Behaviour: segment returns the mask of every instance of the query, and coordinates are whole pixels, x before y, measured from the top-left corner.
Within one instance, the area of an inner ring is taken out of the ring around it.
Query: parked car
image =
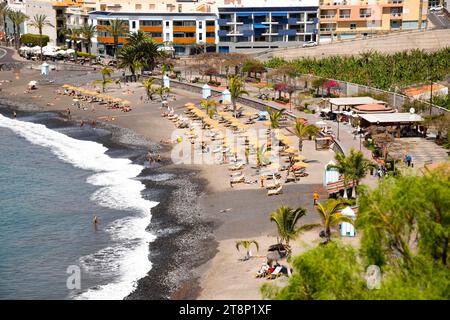
[[[309,41],[304,43],[303,43],[302,47],[312,47],[317,46],[317,43],[314,41]]]
[[[429,10],[431,12],[441,12],[443,10],[443,6],[441,5],[437,5],[439,6],[430,7]]]

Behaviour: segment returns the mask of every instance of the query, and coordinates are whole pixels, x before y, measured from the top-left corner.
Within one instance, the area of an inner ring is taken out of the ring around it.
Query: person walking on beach
[[[16,111],[13,111],[13,118],[16,119],[17,115]]]
[[[318,198],[319,200],[319,195],[317,191],[314,191],[313,196],[313,203],[315,207],[317,204]]]

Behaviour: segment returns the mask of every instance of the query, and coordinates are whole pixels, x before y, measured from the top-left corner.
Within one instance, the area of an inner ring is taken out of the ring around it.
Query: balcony
[[[196,26],[174,26],[173,29],[174,32],[196,32]]]
[[[336,31],[336,28],[328,27],[324,27],[326,28],[320,28],[320,31],[323,32],[331,32]]]
[[[218,30],[218,35],[219,37],[223,37],[227,36],[230,31],[226,30]]]
[[[402,19],[402,13],[400,12],[391,12],[391,20],[394,19]]]
[[[350,14],[340,14],[339,17],[341,19],[346,19],[350,18]]]
[[[367,18],[371,17],[371,13],[361,13],[360,16],[360,18]]]
[[[207,37],[206,39],[206,43],[209,44],[215,44],[216,41],[215,37]]]
[[[228,24],[230,21],[231,23],[231,19],[218,19],[218,25],[220,26],[224,26]]]
[[[328,19],[335,18],[336,14],[326,14],[324,15],[320,15],[320,18],[323,19]]]
[[[97,41],[98,43],[102,43],[113,44],[114,42],[114,38],[112,37],[97,37]],[[126,42],[126,39],[124,38],[120,38],[119,37],[118,42],[122,44]]]
[[[278,35],[283,36],[295,36],[297,32],[296,30],[286,29],[282,30],[280,30],[278,31]]]
[[[141,25],[139,28],[141,31],[146,32],[163,32],[163,27],[161,26],[145,26]]]
[[[189,37],[181,38],[183,37],[177,38],[174,37],[173,39],[173,43],[176,44],[195,44],[196,42],[196,38],[194,37]]]

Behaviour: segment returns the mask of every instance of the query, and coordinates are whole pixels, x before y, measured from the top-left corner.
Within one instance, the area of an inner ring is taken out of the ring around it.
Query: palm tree
[[[299,151],[302,151],[303,143],[303,139],[309,136],[316,135],[320,130],[319,128],[313,125],[309,125],[302,122],[298,119],[293,127],[294,134],[298,137],[299,141]]]
[[[347,191],[349,182],[352,178],[353,172],[353,168],[351,163],[350,162],[348,157],[341,153],[336,153],[335,156],[336,164],[332,164],[328,165],[327,169],[329,168],[333,168],[338,170],[339,174],[343,175],[344,183],[344,199],[347,199],[348,197]]]
[[[161,57],[161,53],[158,49],[158,47],[153,41],[151,37],[141,31],[134,33],[130,33],[127,39],[127,43],[118,51],[119,67],[124,68],[129,68],[131,73],[135,76],[135,72],[144,68],[153,68],[156,63],[157,59]]]
[[[12,22],[13,24],[14,41],[16,49],[18,49],[20,41],[21,32],[20,29],[20,25],[25,22],[28,18],[28,16],[22,12],[13,10],[9,10],[8,12],[8,16]]]
[[[43,59],[43,52],[42,46],[43,48],[42,37],[42,32],[43,28],[47,26],[52,27],[54,26],[47,20],[47,16],[44,14],[37,14],[33,16],[33,20],[30,22],[30,26],[34,27],[34,28],[38,29],[40,39],[39,41],[41,49],[40,56],[41,62]]]
[[[290,253],[290,246],[289,244],[291,240],[295,240],[299,234],[303,231],[309,230],[317,226],[317,224],[308,224],[297,227],[297,224],[300,219],[306,215],[306,209],[301,207],[294,209],[283,205],[270,214],[270,220],[276,223],[278,231],[280,243],[284,242],[287,249],[288,253]]]
[[[128,68],[132,74],[132,78],[134,79],[137,71],[141,69],[142,69],[143,65],[141,60],[137,58],[135,48],[131,46],[125,46],[120,49],[118,54],[117,56],[119,60],[119,62],[118,66],[121,68]]]
[[[125,34],[128,30],[128,26],[125,20],[120,20],[116,18],[117,19],[112,19],[109,21],[110,23],[108,27],[108,31],[113,38],[114,44],[114,56],[116,60],[117,58],[119,38],[120,37]]]
[[[267,150],[265,143],[262,147],[257,146],[256,151],[256,155],[257,167],[259,168],[262,166],[265,159],[265,154],[267,151]]]
[[[113,82],[113,80],[109,77],[111,77],[112,71],[111,69],[107,67],[103,67],[101,70],[102,79],[96,80],[92,83],[96,84],[99,83],[102,85],[102,91],[105,92],[105,89],[108,84],[112,84]]]
[[[80,32],[84,39],[84,42],[87,54],[88,53],[90,53],[92,39],[95,35],[96,31],[96,26],[91,24],[85,24],[81,27]]]
[[[201,100],[200,104],[205,110],[209,117],[212,119],[217,110],[216,105],[217,107],[217,104],[215,100],[208,100],[204,99],[206,100]]]
[[[165,99],[164,98],[164,94],[170,92],[170,89],[166,87],[162,86],[161,86],[157,88],[156,87],[155,93],[159,95],[161,100]]]
[[[280,127],[280,121],[282,117],[284,112],[287,110],[285,109],[276,110],[269,108],[271,107],[267,107],[267,111],[269,114],[271,127],[272,129],[276,129]]]
[[[0,24],[1,22],[1,26],[0,30],[5,34],[6,37],[6,28],[5,26],[6,22],[6,18],[8,14],[9,9],[8,4],[7,2],[1,2],[0,5],[0,15],[1,19]]]
[[[322,220],[322,226],[325,232],[320,235],[326,238],[324,244],[330,243],[331,239],[331,228],[336,226],[343,222],[347,222],[353,224],[354,222],[350,217],[344,216],[341,212],[348,204],[345,200],[341,199],[329,199],[323,204],[321,203],[317,203],[316,209]]]
[[[248,260],[250,257],[250,248],[252,244],[254,244],[258,252],[259,248],[259,245],[257,241],[253,240],[239,240],[241,241],[236,241],[236,248],[239,252],[241,245],[246,251],[246,255],[244,258],[244,260]]]
[[[81,30],[77,28],[72,28],[74,29],[65,29],[65,31],[62,31],[62,32],[69,41],[71,49],[73,44],[74,46],[75,51],[77,48],[76,43],[78,40],[80,36],[81,32]]]
[[[234,118],[235,117],[237,117],[236,110],[236,102],[238,98],[242,95],[248,95],[248,92],[245,90],[243,81],[242,80],[238,75],[235,75],[228,78],[228,85],[231,96],[231,100],[233,107]]]
[[[143,81],[143,85],[146,92],[147,96],[149,100],[153,100],[153,95],[155,92],[154,87],[153,89],[153,85],[155,81],[155,79],[153,78],[148,78]]]
[[[375,168],[375,165],[369,160],[364,157],[363,153],[352,148],[349,153],[347,157],[346,163],[348,167],[347,174],[353,183],[353,187],[355,191],[353,196],[356,197],[356,189],[362,179],[366,176],[368,172],[371,168]]]

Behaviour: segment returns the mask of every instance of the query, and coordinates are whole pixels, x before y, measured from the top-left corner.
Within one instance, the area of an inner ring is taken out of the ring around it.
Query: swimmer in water
[[[13,118],[15,119],[17,116],[17,114],[14,110],[13,112]]]
[[[94,215],[93,218],[92,222],[95,227],[98,223],[98,219],[96,215]]]

